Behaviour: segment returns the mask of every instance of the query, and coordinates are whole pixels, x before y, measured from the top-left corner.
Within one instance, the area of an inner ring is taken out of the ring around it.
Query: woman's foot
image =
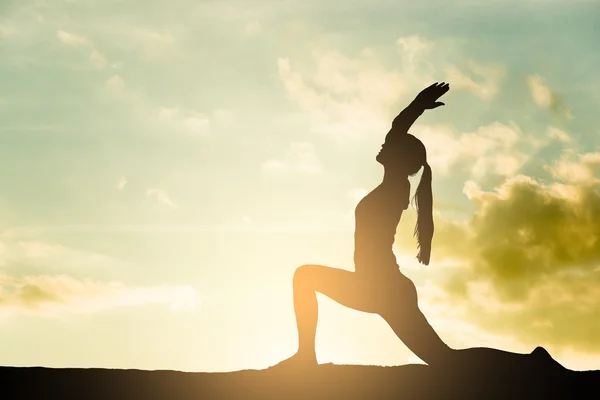
[[[297,352],[292,356],[268,368],[275,368],[279,369],[284,368],[307,368],[316,367],[318,364],[315,354],[304,354]]]

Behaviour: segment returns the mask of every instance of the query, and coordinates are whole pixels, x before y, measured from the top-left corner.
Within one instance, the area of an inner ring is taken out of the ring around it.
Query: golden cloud
[[[67,314],[87,314],[114,308],[139,306],[149,304],[169,304],[173,309],[194,308],[196,304],[196,296],[192,287],[163,285],[143,287],[133,287],[120,282],[104,282],[87,279],[80,279],[65,275],[16,276],[0,275],[0,315],[25,314],[52,316]]]
[[[569,162],[587,173],[578,175],[578,179],[559,181],[545,184],[526,176],[520,175],[507,179],[494,190],[484,191],[471,181],[466,184],[464,191],[475,207],[472,218],[461,221],[437,215],[432,258],[432,269],[439,265],[439,269],[430,273],[445,295],[435,300],[452,304],[460,310],[465,319],[473,321],[487,331],[514,336],[524,343],[548,345],[555,348],[600,351],[600,320],[596,316],[600,303],[600,186],[592,171],[597,167],[595,153],[577,155],[577,160]],[[563,174],[559,168],[555,177],[573,178],[571,174]]]
[[[105,254],[95,253],[43,241],[13,237],[5,231],[0,237],[0,316],[23,314],[42,316],[56,316],[68,314],[87,314],[122,307],[131,307],[154,304],[165,304],[173,309],[192,308],[196,307],[196,293],[192,287],[185,285],[168,285],[158,284],[141,286],[131,285],[112,279],[106,279],[107,275],[111,275],[130,266],[126,262]]]

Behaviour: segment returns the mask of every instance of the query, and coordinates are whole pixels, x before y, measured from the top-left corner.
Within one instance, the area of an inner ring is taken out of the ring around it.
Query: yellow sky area
[[[598,242],[593,239],[600,234],[599,181],[595,178],[598,158],[595,153],[567,154],[559,161],[547,167],[554,180],[546,184],[523,175],[507,179],[493,189],[485,190],[473,182],[466,182],[464,192],[475,208],[473,215],[456,221],[444,206],[437,213],[431,266],[423,267],[416,262],[416,244],[412,234],[416,216],[412,207],[405,211],[398,229],[396,255],[402,271],[416,283],[421,309],[442,338],[453,347],[489,346],[526,354],[540,344],[567,367],[575,369],[597,369],[600,351],[596,337],[600,328],[594,316],[600,301],[599,285]],[[66,275],[2,275],[2,315],[58,316],[65,321],[91,314],[100,315],[107,310],[156,305],[176,314],[182,329],[154,330],[154,340],[186,343],[190,351],[168,353],[162,350],[143,359],[176,369],[221,371],[266,367],[294,353],[297,344],[293,312],[291,278],[295,268],[308,262],[352,270],[352,225],[347,225],[336,232],[318,231],[324,227],[300,227],[297,233],[278,231],[282,226],[261,231],[250,221],[243,221],[245,235],[233,241],[227,233],[219,234],[234,251],[211,267],[215,275],[200,289],[189,274],[185,280],[191,284],[137,285],[102,281],[91,276],[79,278]],[[348,309],[319,294],[320,316],[317,339],[318,358],[322,362],[393,365],[417,361],[381,318]],[[87,266],[89,272],[125,270],[131,266],[117,258],[74,250],[68,247],[23,239],[17,231],[5,234],[0,245],[4,259],[45,260],[50,266],[60,262],[63,273]],[[112,362],[96,352],[79,362],[103,366]],[[124,367],[143,367],[137,361],[117,355],[112,357]],[[117,348],[124,343],[117,337],[97,345]],[[37,352],[28,357],[21,351],[23,360],[47,359]],[[188,239],[177,246],[189,248],[201,239]],[[194,252],[181,254],[182,259],[195,258]],[[47,360],[51,360],[54,352],[49,346]],[[353,209],[348,202],[348,223]],[[228,278],[235,269],[237,279]],[[56,331],[54,340],[62,340]]]
[[[296,267],[309,262],[353,270],[353,211],[357,201],[380,182],[382,168],[374,159],[393,118],[425,87],[436,81],[450,81],[451,90],[442,99],[447,105],[423,114],[410,131],[424,142],[433,174],[436,226],[430,267],[417,265],[413,208],[405,212],[398,231],[396,252],[401,270],[416,283],[421,308],[444,340],[454,347],[489,346],[527,353],[540,344],[571,369],[600,368],[600,275],[600,163],[597,116],[598,80],[597,23],[591,2],[490,2],[482,8],[459,2],[443,13],[430,1],[415,6],[397,2],[346,2],[345,17],[326,3],[170,0],[166,2],[109,2],[3,2],[0,27],[2,75],[7,77],[0,96],[0,348],[3,364],[218,371],[266,367],[292,354],[297,344],[292,298],[292,275]],[[397,365],[416,360],[381,318],[349,310],[322,296],[316,349],[322,362]]]

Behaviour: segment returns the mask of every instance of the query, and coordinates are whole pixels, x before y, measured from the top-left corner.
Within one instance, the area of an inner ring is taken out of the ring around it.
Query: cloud
[[[292,142],[290,144],[285,158],[281,159],[272,159],[265,161],[262,165],[262,169],[269,173],[277,174],[286,173],[292,171],[309,174],[315,174],[321,172],[321,166],[315,152],[314,145],[309,142]]]
[[[230,126],[236,122],[236,116],[235,112],[229,109],[222,108],[218,108],[211,112],[212,120],[217,124],[223,126]]]
[[[25,229],[5,229],[0,235],[0,316],[5,317],[15,315],[54,316],[58,317],[69,314],[88,314],[118,308],[157,304],[167,304],[174,309],[195,308],[197,301],[194,289],[186,285],[158,285],[132,286],[114,279],[115,275],[131,269],[132,265],[111,255],[74,248],[62,244],[52,243],[39,239],[44,230],[32,227]]]
[[[174,43],[175,41],[174,37],[169,33],[163,33],[151,30],[145,29],[137,28],[133,30],[133,35],[141,40],[147,44],[156,45],[169,45]]]
[[[568,151],[563,153],[562,157],[555,163],[545,166],[545,169],[550,172],[555,179],[572,184],[580,184],[599,183],[600,179],[595,177],[600,176],[600,152],[595,152],[579,154],[572,151]]]
[[[90,52],[89,57],[89,61],[92,66],[97,69],[103,69],[107,67],[109,63],[104,54],[98,50],[93,42],[87,38],[62,30],[57,30],[57,37],[60,42],[71,47],[89,49]]]
[[[566,106],[561,96],[549,88],[542,77],[538,75],[531,75],[527,77],[527,83],[532,97],[535,103],[540,107],[548,110],[555,114],[563,117],[567,119],[572,119],[573,117],[571,109]]]
[[[73,47],[86,46],[90,43],[87,38],[62,30],[58,30],[56,35],[61,42],[65,44]]]
[[[209,126],[210,122],[209,118],[205,115],[201,113],[194,112],[183,120],[183,125],[189,130],[193,132],[203,131]]]
[[[108,64],[108,62],[105,56],[101,53],[95,49],[92,49],[92,50],[90,54],[90,62],[95,68],[100,69],[104,69]]]
[[[196,293],[191,287],[166,285],[138,287],[128,286],[121,282],[102,282],[89,279],[78,279],[65,275],[10,276],[6,275],[0,275],[0,315],[27,314],[41,316],[60,316],[66,314],[87,314],[104,311],[116,308],[141,306],[151,304],[168,304],[174,309],[195,308],[197,303]]]
[[[527,83],[529,87],[531,95],[535,103],[539,106],[545,108],[550,108],[552,104],[553,98],[552,92],[550,90],[544,83],[542,78],[538,75],[533,75],[527,77]]]
[[[155,199],[159,202],[168,206],[171,208],[175,207],[174,203],[171,200],[168,194],[165,190],[156,188],[151,188],[147,190],[147,196],[151,197]]]
[[[507,180],[493,192],[479,191],[471,191],[470,198],[477,206],[478,210],[475,215],[474,236],[482,265],[496,278],[495,282],[511,283],[516,280],[525,285],[532,283],[539,277],[559,271],[600,262],[600,242],[595,239],[600,232],[600,208],[592,203],[600,199],[596,184],[573,186],[577,197],[566,197],[555,191],[551,185],[543,185],[529,177],[519,175]]]
[[[110,90],[114,92],[119,92],[123,90],[125,86],[125,83],[123,79],[120,75],[116,74],[113,74],[106,82],[106,87]]]
[[[127,185],[128,181],[126,177],[125,176],[121,176],[123,177],[120,177],[115,187],[119,190],[122,190]]]
[[[254,37],[259,35],[262,31],[262,25],[257,21],[249,21],[245,26],[244,31],[244,35],[248,37]]]
[[[490,177],[506,177],[513,176],[517,173],[527,164],[536,159],[536,155],[547,146],[557,144],[562,147],[571,142],[570,134],[557,128],[550,126],[543,132],[523,132],[519,125],[513,122],[506,123],[494,122],[489,124],[480,126],[471,132],[460,132],[450,126],[441,124],[435,125],[416,125],[413,130],[426,146],[428,161],[435,173],[447,175],[463,172],[466,180],[472,180],[480,182]]]
[[[476,76],[478,77],[478,81],[460,71],[456,66],[449,67],[446,71],[446,81],[451,83],[452,90],[467,90],[472,92],[481,99],[488,100],[492,98],[498,93],[500,80],[505,74],[505,68],[498,66],[479,64],[471,60],[467,65],[467,69]]]
[[[389,130],[392,118],[401,110],[394,110],[400,100],[410,101],[417,92],[433,82],[438,70],[447,70],[453,80],[452,85],[461,90],[470,90],[481,98],[490,99],[498,92],[499,82],[505,72],[503,67],[492,65],[483,65],[473,61],[467,64],[469,73],[475,75],[477,79],[470,77],[445,61],[434,63],[436,42],[416,35],[399,38],[396,42],[400,55],[400,59],[394,68],[386,68],[381,57],[370,48],[364,48],[358,56],[350,57],[338,51],[314,51],[309,65],[292,62],[289,58],[283,57],[278,58],[278,67],[279,77],[289,98],[305,111],[315,131],[339,140],[356,139],[372,136],[372,132],[384,132]]]
[[[313,57],[315,64],[314,68],[305,71],[294,68],[289,58],[278,58],[278,69],[281,82],[290,99],[297,104],[306,112],[316,131],[340,139],[358,138],[369,133],[386,130],[391,123],[391,119],[387,114],[392,105],[406,92],[406,83],[401,71],[388,71],[382,67],[372,51],[365,49],[358,58],[352,59],[337,51],[315,53]]]
[[[568,143],[572,141],[571,137],[568,134],[568,133],[560,129],[550,126],[552,127],[548,127],[548,131],[547,134],[549,138],[557,140],[564,143]]]
[[[191,133],[204,133],[210,128],[213,122],[220,124],[227,124],[233,121],[234,115],[230,110],[218,109],[208,114],[192,110],[183,111],[177,107],[167,107],[163,106],[158,109],[157,115],[158,119],[176,129]]]
[[[133,45],[135,49],[141,49],[142,52],[146,57],[153,58],[159,57],[164,55],[166,51],[172,49],[173,45],[176,41],[175,37],[169,32],[161,32],[154,30],[143,28],[137,28],[133,29],[128,29],[122,33],[127,36]]]
[[[178,108],[160,107],[158,111],[158,118],[161,120],[170,120],[180,114],[180,110]]]
[[[496,122],[479,127],[474,132],[460,133],[445,125],[429,126],[420,126],[418,135],[426,146],[428,162],[436,172],[449,173],[453,167],[459,167],[467,171],[470,178],[480,180],[490,175],[507,176],[515,174],[523,165],[540,144],[523,137],[519,126],[514,123],[506,124]]]
[[[19,229],[12,228],[2,232],[0,236],[0,269],[16,274],[44,274],[60,272],[75,275],[83,273],[88,275],[103,276],[103,274],[117,271],[128,266],[122,261],[105,254],[79,250],[68,246],[40,241],[35,234],[36,229]]]
[[[438,265],[440,271],[436,281],[441,289],[439,298],[427,301],[450,303],[463,317],[490,331],[512,335],[525,342],[533,344],[543,341],[558,349],[571,348],[582,351],[600,351],[600,320],[594,317],[600,307],[600,192],[600,182],[592,175],[577,176],[575,181],[571,176],[558,173],[557,178],[565,179],[544,184],[528,176],[520,175],[506,178],[502,184],[490,191],[484,190],[473,182],[466,182],[464,191],[476,209],[473,218],[465,221],[453,220],[436,214],[436,232],[433,246],[432,265]],[[595,153],[574,155],[578,164],[585,169],[597,168],[600,157]]]
[[[405,70],[415,73],[419,68],[423,66],[423,62],[422,58],[433,50],[436,43],[418,35],[411,35],[397,39],[396,43],[405,63]],[[427,64],[428,69],[432,69],[432,65]]]

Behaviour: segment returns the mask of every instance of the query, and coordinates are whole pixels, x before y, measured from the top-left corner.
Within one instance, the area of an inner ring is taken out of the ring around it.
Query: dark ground
[[[106,369],[67,369],[0,367],[0,379],[2,398],[11,399],[198,399],[444,399],[588,399],[600,398],[600,371],[574,372],[569,370],[560,373],[524,371],[514,367],[504,370],[479,368],[467,370],[456,368],[442,370],[423,365],[408,365],[393,367],[338,365],[327,364],[308,371],[272,369],[264,370],[248,370],[225,373],[190,373],[171,371],[114,370]]]

